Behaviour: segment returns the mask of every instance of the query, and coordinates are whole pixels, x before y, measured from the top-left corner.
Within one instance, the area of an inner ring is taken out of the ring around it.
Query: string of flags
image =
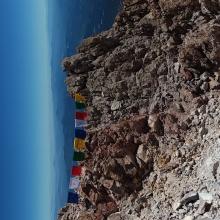
[[[74,133],[73,150],[73,164],[71,170],[71,175],[70,179],[68,197],[68,201],[66,202],[76,204],[79,202],[79,196],[77,192],[80,186],[80,177],[82,173],[82,167],[80,166],[80,162],[84,160],[85,160],[85,147],[86,149],[85,141],[87,134],[85,128],[87,125],[88,114],[86,111],[86,101],[85,97],[78,93],[76,94],[75,95],[75,129]]]

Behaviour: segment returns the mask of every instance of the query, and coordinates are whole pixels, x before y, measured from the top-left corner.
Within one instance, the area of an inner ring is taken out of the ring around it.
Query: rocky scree
[[[67,74],[66,83],[69,94],[74,97],[74,92],[79,92],[87,97],[88,110],[90,116],[88,129],[89,135],[87,141],[87,157],[84,163],[84,172],[80,191],[81,203],[77,206],[68,205],[60,211],[58,219],[67,220],[107,219],[112,220],[122,219],[171,220],[181,219],[188,220],[220,220],[220,212],[220,114],[220,2],[216,0],[124,0],[124,7],[117,16],[111,29],[96,36],[85,39],[78,48],[78,54],[65,58],[63,62],[63,68]]]

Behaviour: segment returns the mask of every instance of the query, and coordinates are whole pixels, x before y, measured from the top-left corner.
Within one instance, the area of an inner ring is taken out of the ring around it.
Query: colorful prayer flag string
[[[73,192],[70,190],[76,190],[78,189],[80,185],[80,181],[78,177],[81,176],[82,169],[83,168],[77,164],[85,159],[85,155],[84,151],[86,146],[85,143],[86,135],[86,131],[84,130],[87,125],[87,123],[88,113],[85,111],[86,107],[86,98],[77,92],[75,95],[75,110],[76,108],[75,117],[75,130],[74,135],[75,133],[74,144],[73,163],[71,171],[72,178],[71,176],[70,180],[68,198],[68,203],[78,204],[79,200],[79,196],[75,191]]]

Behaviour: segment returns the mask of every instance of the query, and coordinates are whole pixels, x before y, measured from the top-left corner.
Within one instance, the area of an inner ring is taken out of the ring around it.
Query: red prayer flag
[[[81,174],[81,167],[79,166],[73,166],[72,169],[72,176],[80,176]]]
[[[76,112],[76,119],[81,120],[87,120],[88,114],[87,112]]]

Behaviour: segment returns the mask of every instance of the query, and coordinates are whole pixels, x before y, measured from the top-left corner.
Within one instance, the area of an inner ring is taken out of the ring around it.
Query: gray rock
[[[200,216],[201,215],[208,211],[209,211],[210,207],[211,207],[211,203],[206,202],[208,201],[203,200],[201,201],[200,202],[197,212]]]
[[[207,91],[208,91],[210,87],[208,82],[204,82],[200,87],[202,90]]]
[[[122,220],[122,217],[120,212],[116,212],[118,213],[114,213],[109,216],[108,216],[107,220]]]
[[[184,205],[187,205],[185,204],[192,202],[190,203],[196,202],[199,198],[199,196],[197,192],[192,192],[188,193],[185,195],[184,196],[181,200],[176,202],[173,204],[173,208],[174,210],[178,210],[180,208]]]
[[[182,201],[180,201],[182,205],[186,204],[190,202],[194,202],[198,200],[199,198],[199,194],[196,192],[191,192],[189,193],[188,193],[185,195],[184,196],[181,200]]]
[[[217,81],[212,79],[209,83],[209,86],[211,90],[219,90],[220,88],[220,83]]]
[[[182,220],[194,220],[194,216],[188,216],[184,217],[184,219]]]
[[[207,129],[204,127],[203,127],[199,129],[199,133],[201,137],[202,138],[204,138],[202,137],[208,133],[208,129]]]
[[[208,217],[199,217],[195,220],[215,220]]]
[[[215,79],[216,81],[220,83],[220,72],[216,72],[214,73]]]
[[[173,207],[172,205],[174,211],[178,210],[182,205],[181,202],[177,202],[173,203]]]
[[[213,195],[211,193],[201,192],[199,194],[199,198],[205,201],[210,204],[212,203],[213,199]]]
[[[200,79],[204,81],[207,81],[209,79],[210,75],[210,73],[206,72],[204,72],[204,73],[200,75]]]
[[[117,110],[121,108],[121,102],[119,101],[114,101],[111,106],[111,110],[113,111]]]
[[[162,135],[163,133],[163,125],[160,119],[159,119],[158,115],[154,114],[151,114],[148,119],[148,125],[151,129],[151,130],[159,135]]]
[[[143,145],[139,145],[136,156],[137,157],[137,161],[140,163],[139,164],[141,167],[141,162],[139,162],[138,160],[140,160],[139,159],[145,163],[147,163],[151,160],[151,156],[149,150],[148,151],[147,146],[145,146],[142,144]]]

